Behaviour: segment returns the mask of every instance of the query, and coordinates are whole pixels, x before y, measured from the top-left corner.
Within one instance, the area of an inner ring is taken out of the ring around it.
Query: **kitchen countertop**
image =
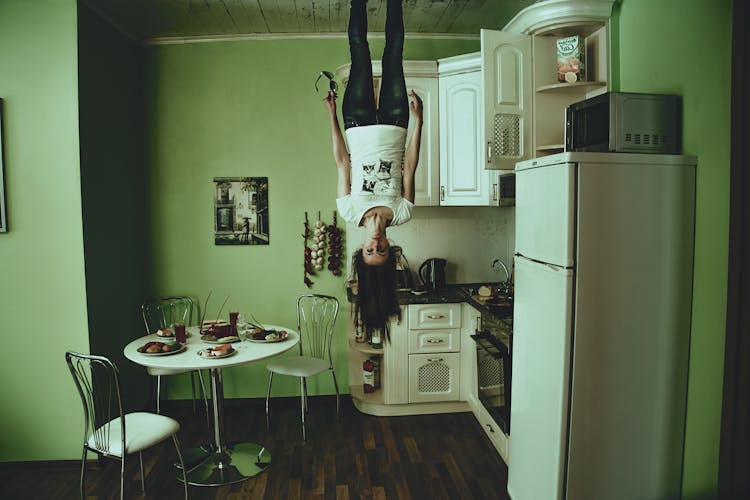
[[[416,304],[445,303],[461,303],[466,302],[479,311],[483,313],[487,313],[500,319],[506,319],[512,317],[512,313],[505,310],[500,311],[494,306],[484,304],[474,299],[473,296],[478,288],[483,285],[489,285],[496,286],[500,283],[495,282],[491,283],[485,282],[480,283],[454,284],[449,284],[437,290],[418,295],[408,291],[397,291],[399,305]],[[348,288],[347,295],[350,303],[354,301],[354,296]]]

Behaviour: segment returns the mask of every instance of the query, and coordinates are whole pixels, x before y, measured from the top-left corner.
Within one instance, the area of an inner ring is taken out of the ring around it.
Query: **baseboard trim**
[[[224,399],[224,405],[227,407],[250,406],[265,406],[265,397],[257,398],[238,398]],[[191,399],[175,399],[173,400],[162,400],[161,405],[163,409],[176,408],[187,408],[192,407],[193,403]],[[271,403],[272,405],[281,404],[283,405],[288,404],[299,405],[300,398],[299,394],[294,396],[271,396]],[[335,395],[316,395],[312,396],[308,395],[308,400],[317,402],[330,400],[331,404],[335,404],[336,396]],[[351,394],[340,394],[342,404],[351,401]],[[151,406],[144,411],[155,411]]]

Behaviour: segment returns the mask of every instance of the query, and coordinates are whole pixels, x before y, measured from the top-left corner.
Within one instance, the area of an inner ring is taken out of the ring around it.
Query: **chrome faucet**
[[[491,267],[495,270],[498,263],[502,268],[505,273],[505,279],[500,286],[501,288],[501,293],[506,296],[512,296],[513,292],[513,284],[511,283],[510,274],[506,266],[501,259],[496,259],[492,262]]]
[[[495,269],[497,264],[501,264],[500,265],[503,269],[505,273],[506,278],[505,280],[506,282],[510,281],[510,275],[506,266],[502,261],[501,259],[496,259],[492,262],[491,266],[494,270]]]

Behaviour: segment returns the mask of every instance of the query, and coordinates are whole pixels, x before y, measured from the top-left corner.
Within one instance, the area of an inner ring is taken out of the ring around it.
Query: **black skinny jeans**
[[[386,124],[407,128],[409,115],[408,98],[404,79],[403,66],[404,28],[401,0],[387,0],[387,7],[385,33],[386,39],[382,60],[382,73],[379,104],[377,110],[375,103],[371,59],[367,37],[367,13],[365,0],[351,0],[348,34],[350,48],[351,64],[349,80],[345,91],[342,109],[345,129],[355,126]]]

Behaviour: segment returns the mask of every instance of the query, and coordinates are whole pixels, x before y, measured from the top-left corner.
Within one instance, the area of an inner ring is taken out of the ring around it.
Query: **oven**
[[[492,418],[506,435],[510,435],[511,375],[512,329],[512,319],[500,319],[489,313],[483,312],[475,334],[471,336],[476,345],[478,399]]]

